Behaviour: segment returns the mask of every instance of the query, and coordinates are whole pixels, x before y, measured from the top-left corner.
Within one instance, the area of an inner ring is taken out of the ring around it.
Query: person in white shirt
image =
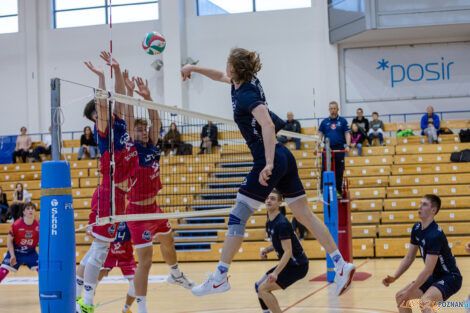
[[[26,203],[31,202],[31,197],[32,195],[25,189],[24,188],[22,183],[18,182],[17,181],[13,195],[13,200],[11,205],[9,208],[8,213],[7,213],[10,219],[7,221],[12,223],[22,216],[22,214],[23,208]]]
[[[33,154],[35,162],[40,162],[40,154],[50,155],[51,153],[51,141],[52,143],[51,134],[51,127],[49,127],[49,133],[43,136],[43,140],[44,146],[40,145],[36,146],[34,149]]]

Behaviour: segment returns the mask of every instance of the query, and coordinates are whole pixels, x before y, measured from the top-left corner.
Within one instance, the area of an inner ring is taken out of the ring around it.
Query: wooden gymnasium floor
[[[406,274],[388,289],[381,284],[381,279],[387,274],[393,274],[401,259],[355,259],[355,264],[359,267],[359,271],[372,273],[372,277],[363,282],[355,282],[348,293],[339,298],[334,295],[334,285],[329,286],[326,282],[309,282],[309,279],[322,273],[325,267],[325,261],[311,261],[308,276],[285,291],[277,292],[278,299],[285,312],[298,313],[322,313],[345,312],[356,313],[360,312],[379,313],[397,312],[394,302],[394,295],[397,291],[416,277],[418,272],[423,268],[423,261],[418,258]],[[154,283],[149,285],[149,293],[147,301],[149,312],[182,313],[250,313],[260,312],[253,286],[257,279],[276,262],[270,261],[264,262],[235,262],[231,269],[231,282],[232,288],[229,292],[200,298],[192,295],[190,291],[165,283]],[[39,313],[38,286],[33,284],[23,285],[9,285],[1,284],[0,289],[0,313],[24,312],[33,313]],[[117,313],[121,312],[124,299],[120,298],[126,295],[128,284],[103,284],[98,287],[96,299],[98,303],[104,303],[94,311],[100,313]],[[215,269],[216,263],[182,263],[181,267],[194,281],[201,282],[205,277],[205,273]],[[459,293],[451,297],[450,301],[463,301],[470,291],[470,280],[464,279],[470,275],[470,257],[457,257],[458,265],[464,276],[463,285]],[[151,271],[151,275],[165,275],[168,271],[166,266],[162,264],[154,264]],[[16,274],[10,275],[6,278],[37,277],[26,269],[22,269]],[[439,312],[450,313],[465,312],[463,308],[442,308]],[[120,270],[114,269],[111,275],[120,275]],[[137,312],[136,303],[132,306],[133,313]],[[419,312],[416,308],[413,312]]]

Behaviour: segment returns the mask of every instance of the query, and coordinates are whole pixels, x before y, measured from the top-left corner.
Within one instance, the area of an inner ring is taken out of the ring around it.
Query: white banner
[[[470,96],[470,42],[450,43],[407,45],[366,48],[353,48],[344,50],[345,93],[347,102],[359,102],[393,100],[465,97]]]

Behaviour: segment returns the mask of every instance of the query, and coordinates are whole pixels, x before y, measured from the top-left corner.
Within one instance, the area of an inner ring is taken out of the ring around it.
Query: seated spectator
[[[22,214],[24,204],[31,201],[31,195],[23,188],[23,184],[18,182],[15,189],[13,193],[13,201],[10,207],[8,212],[9,218],[9,222],[13,222],[17,220]]]
[[[428,106],[427,109],[427,113],[422,116],[421,123],[422,135],[428,136],[428,140],[429,144],[436,143],[438,142],[438,132],[440,124],[440,121],[438,115],[434,113],[434,110],[432,106]]]
[[[356,122],[353,122],[351,126],[351,148],[357,148],[358,152],[358,156],[362,156],[362,144],[365,139],[365,136]]]
[[[295,233],[297,233],[300,240],[303,240],[305,237],[307,233],[307,231],[304,225],[299,222],[294,216],[291,221],[292,226]]]
[[[175,123],[171,123],[170,128],[167,134],[164,136],[163,141],[163,146],[165,153],[165,155],[167,155],[169,150],[169,155],[175,155],[177,154],[177,150],[179,146],[181,143],[181,135],[177,129],[177,127]]]
[[[26,163],[26,159],[29,155],[29,149],[31,148],[32,142],[31,138],[30,136],[26,134],[27,130],[24,126],[21,129],[21,135],[17,137],[17,139],[15,149],[12,155],[12,163],[16,163],[16,157],[19,156],[22,158],[23,163]]]
[[[51,135],[51,127],[49,127],[49,134],[44,135],[43,140],[44,146],[40,145],[39,145],[35,147],[33,153],[35,163],[36,162],[40,162],[40,154],[50,155],[51,153],[51,142],[52,144]]]
[[[97,145],[94,139],[94,135],[90,127],[86,126],[80,140],[80,147],[78,153],[78,160],[82,159],[84,153],[87,153],[90,157],[91,159],[95,159],[97,155],[98,152]]]
[[[202,129],[201,134],[201,139],[200,150],[199,154],[204,154],[202,153],[210,154],[212,146],[218,146],[218,130],[217,126],[212,123],[212,121],[208,121],[208,125],[207,123]]]
[[[369,129],[369,120],[363,116],[363,110],[362,108],[358,108],[357,111],[357,117],[353,119],[352,123],[356,123],[358,126],[361,132],[363,133],[364,137],[366,137],[368,133]]]
[[[3,191],[3,189],[0,185],[0,223],[4,223],[6,220],[8,209],[8,202],[6,194]]]
[[[301,127],[300,123],[296,120],[295,121],[294,116],[292,112],[288,112],[287,115],[287,119],[286,124],[284,128],[284,130],[298,133],[301,133]],[[300,138],[295,138],[283,136],[282,136],[277,137],[277,138],[279,142],[284,144],[288,142],[295,142],[296,146],[296,150],[300,150],[300,142],[301,142]]]
[[[377,112],[373,112],[372,115],[373,119],[370,123],[370,128],[367,134],[368,136],[368,145],[372,145],[372,140],[375,138],[379,138],[380,144],[380,145],[384,145],[383,137],[383,133],[384,125],[382,121],[378,119],[379,115]]]

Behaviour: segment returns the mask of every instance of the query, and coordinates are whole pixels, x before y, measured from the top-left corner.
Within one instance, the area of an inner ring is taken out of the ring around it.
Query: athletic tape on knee
[[[134,298],[136,297],[135,290],[134,281],[133,279],[129,279],[129,286],[128,295]]]
[[[235,205],[231,212],[229,216],[227,236],[236,237],[244,237],[246,224],[248,220],[252,215],[254,213],[254,209],[246,202],[242,201],[237,198]]]
[[[95,240],[92,244],[89,252],[91,252],[89,256],[88,262],[99,268],[103,265],[105,261],[109,251],[110,243],[101,242],[97,242]]]

